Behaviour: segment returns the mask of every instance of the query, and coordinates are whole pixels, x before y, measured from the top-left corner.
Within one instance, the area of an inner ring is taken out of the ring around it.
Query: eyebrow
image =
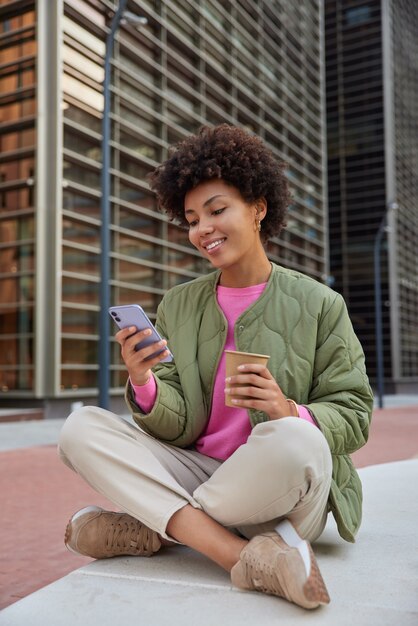
[[[204,202],[203,207],[205,208],[208,206],[216,200],[221,197],[224,197],[225,194],[218,194],[211,197],[207,200]],[[192,209],[188,209],[184,211],[186,215],[191,213],[195,213],[196,212]]]

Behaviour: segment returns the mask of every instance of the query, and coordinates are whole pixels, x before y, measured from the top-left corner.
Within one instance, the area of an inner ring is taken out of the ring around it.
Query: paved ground
[[[0,614],[0,626],[75,626],[89,624],[112,626],[121,622],[138,626],[212,626],[224,623],[230,626],[278,626],[354,626],[417,626],[418,620],[417,553],[416,520],[418,516],[418,500],[409,497],[418,480],[418,459],[367,467],[360,470],[365,497],[364,520],[355,546],[347,544],[338,537],[334,523],[330,517],[324,533],[315,545],[315,552],[331,597],[331,604],[310,613],[281,599],[254,592],[243,592],[232,587],[227,574],[203,557],[183,547],[169,548],[149,559],[133,557],[95,561],[3,610]]]
[[[0,553],[0,608],[8,606],[30,593],[90,562],[88,558],[73,556],[64,547],[62,537],[67,520],[74,511],[90,503],[112,508],[106,500],[98,496],[75,475],[58,461],[54,445],[39,445],[43,443],[54,444],[62,421],[50,420],[44,422],[0,424],[0,481],[2,529],[2,545]],[[186,595],[196,567],[202,568],[201,557],[191,555],[182,547],[156,559],[121,559],[103,563],[95,563],[75,573],[15,607],[33,607],[33,602],[44,602],[53,588],[55,596],[60,602],[70,588],[86,590],[76,601],[98,608],[91,599],[100,594],[105,579],[112,578],[112,594],[122,602],[126,588],[128,611],[130,588],[137,588],[138,580],[142,580],[140,595],[149,591],[152,598],[156,588],[148,589],[159,568],[167,568],[167,594],[175,593],[170,586],[181,570],[180,578],[175,584],[180,585]],[[375,411],[370,439],[367,445],[353,456],[357,467],[418,457],[418,400],[414,406],[405,406]],[[228,597],[228,605],[235,602],[238,596],[241,604],[243,595],[236,591],[231,597],[229,582],[217,568],[206,562],[201,581],[193,584],[208,589],[208,600]],[[335,535],[335,530],[331,526],[328,530],[318,556],[322,556],[321,567],[330,568],[329,580],[334,579],[331,570],[338,569],[345,560],[348,546],[341,546]],[[417,473],[418,461],[381,467],[386,482],[392,476]],[[418,623],[418,605],[409,610],[414,622],[409,622],[408,614],[402,614],[402,622],[380,620],[379,624]],[[379,563],[377,546],[372,536],[371,544],[364,543],[363,557],[371,549],[370,557],[377,558],[376,567]],[[389,604],[395,606],[404,596],[396,590],[387,601],[386,617],[392,615]],[[381,481],[375,468],[367,468],[365,476],[371,485]],[[326,565],[330,544],[336,544],[339,559],[333,559]],[[385,515],[390,516],[396,512],[396,503],[384,501]],[[256,605],[246,597],[249,614],[257,608],[259,594],[248,594],[252,598],[257,595]],[[374,579],[371,570],[360,572],[366,586],[367,578]],[[354,572],[344,574],[344,566],[339,580],[351,580]],[[276,599],[268,598],[264,605],[268,615],[268,608]],[[59,624],[52,618],[39,624]],[[397,555],[393,554],[395,569],[399,568]],[[33,619],[25,619],[22,623],[38,624]],[[187,601],[183,597],[184,611],[189,612]],[[410,581],[405,579],[403,587],[409,590]],[[366,526],[366,534],[373,535],[373,529]],[[411,510],[411,518],[417,520],[418,511],[413,515]],[[397,491],[394,487],[393,497],[397,498]],[[0,618],[0,624],[10,623]],[[10,611],[4,611],[3,616],[10,615]],[[371,517],[377,513],[374,506]],[[367,611],[362,614],[372,618]]]

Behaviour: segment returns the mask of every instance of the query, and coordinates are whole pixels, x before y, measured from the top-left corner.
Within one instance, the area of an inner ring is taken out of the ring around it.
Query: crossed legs
[[[93,407],[85,407],[73,413],[63,427],[59,449],[62,460],[82,476],[95,490],[105,495],[125,512],[156,533],[165,544],[174,539],[202,553],[229,571],[238,563],[248,546],[248,539],[269,532],[274,544],[278,535],[272,531],[282,520],[289,519],[303,539],[314,540],[322,531],[325,524],[331,473],[331,460],[327,444],[319,430],[302,420],[287,418],[255,426],[247,443],[239,448],[228,460],[222,463],[191,450],[183,450],[161,443],[107,411]],[[280,546],[280,552],[287,552],[288,544]]]

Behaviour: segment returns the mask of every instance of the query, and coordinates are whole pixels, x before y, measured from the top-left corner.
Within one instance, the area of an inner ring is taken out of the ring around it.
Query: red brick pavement
[[[55,445],[0,452],[1,535],[0,566],[0,609],[82,566],[92,560],[85,557],[79,557],[67,551],[63,543],[64,529],[73,512],[89,504],[95,504],[112,509],[112,505],[104,498],[99,496],[76,475],[58,460]],[[418,456],[418,406],[407,408],[375,411],[369,441],[366,446],[352,456],[357,467],[405,459]]]
[[[365,446],[352,455],[356,468],[418,457],[418,406],[413,406],[393,409],[378,409],[374,410],[368,441]]]
[[[58,458],[55,445],[0,452],[1,536],[0,561],[0,609],[10,604],[91,561],[88,557],[78,557],[66,549],[63,542],[63,535],[67,521],[76,510],[92,503],[112,509],[112,505],[104,498],[99,496],[75,474],[65,466]]]

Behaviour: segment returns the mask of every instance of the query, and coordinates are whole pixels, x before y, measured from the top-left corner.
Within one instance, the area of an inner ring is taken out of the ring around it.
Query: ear
[[[257,218],[261,221],[265,216],[267,212],[267,203],[265,198],[261,197],[255,202],[256,214]]]

